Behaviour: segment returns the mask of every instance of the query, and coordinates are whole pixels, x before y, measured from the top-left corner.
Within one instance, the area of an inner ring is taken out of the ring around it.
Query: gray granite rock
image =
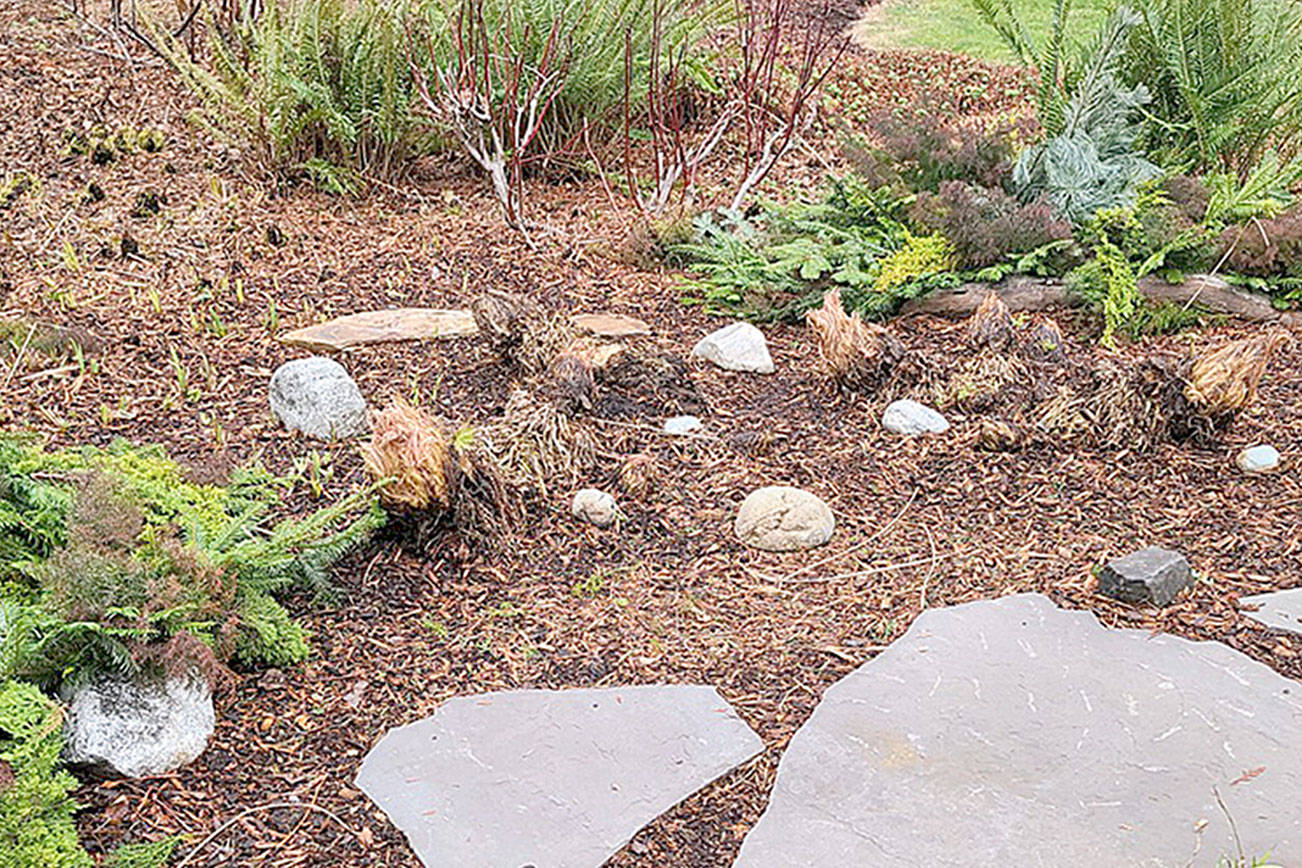
[[[195,760],[204,750],[214,730],[215,718],[211,692],[206,682],[198,678],[174,677],[165,681],[137,683],[116,678],[103,680],[75,690],[70,697],[64,757],[69,764],[101,776],[133,778],[168,773]]]
[[[762,750],[762,742],[712,688],[700,686],[640,686],[620,688],[555,691],[531,690],[461,697],[446,702],[433,716],[389,732],[364,759],[356,782],[404,833],[425,866],[468,868],[575,868],[600,866],[656,816]]]
[[[1236,464],[1243,471],[1249,473],[1269,472],[1278,468],[1281,462],[1280,453],[1271,445],[1257,445],[1241,450],[1236,459]]]
[[[665,421],[663,425],[663,431],[668,434],[675,435],[681,435],[694,432],[702,427],[702,422],[698,417],[690,415],[683,415],[670,418]]]
[[[1245,616],[1268,627],[1302,634],[1302,587],[1241,598],[1239,602],[1244,609]],[[1253,607],[1256,611],[1246,611]]]
[[[894,433],[910,436],[915,436],[931,433],[943,433],[949,429],[950,425],[943,415],[930,407],[908,399],[893,401],[883,413],[882,420],[883,427]]]
[[[587,488],[576,492],[572,504],[572,514],[599,527],[607,527],[614,523],[618,515],[617,504],[613,496],[597,489]]]
[[[1224,645],[1132,630],[1105,630],[1090,613],[1060,610],[1041,595],[1020,595],[924,612],[890,648],[827,690],[808,722],[796,733],[782,757],[768,808],[745,840],[735,865],[739,868],[796,868],[800,866],[1211,866],[1239,852],[1217,793],[1234,819],[1245,852],[1285,866],[1302,861],[1302,686]]]
[[[1099,590],[1102,594],[1130,603],[1151,602],[1160,606],[1168,605],[1179,592],[1192,583],[1193,574],[1188,562],[1181,553],[1153,546],[1111,561],[1099,572]]]
[[[270,402],[273,414],[287,427],[318,439],[347,438],[364,435],[368,431],[367,407],[359,389],[343,367],[332,359],[317,356],[283,363],[273,374],[269,388]]]
[[[697,343],[691,353],[692,357],[705,359],[727,370],[744,372],[773,373],[775,369],[764,335],[759,329],[750,323],[738,322],[711,333]]]
[[[735,518],[734,529],[737,538],[746,545],[768,551],[781,552],[812,548],[827,543],[834,532],[835,519],[828,505],[815,495],[801,489],[787,486],[769,486],[752,491],[742,503]]]

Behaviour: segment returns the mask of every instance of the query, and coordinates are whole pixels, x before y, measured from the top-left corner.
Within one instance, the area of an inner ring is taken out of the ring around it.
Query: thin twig
[[[2,388],[7,388],[13,379],[20,364],[27,348],[36,330],[37,326],[34,322],[29,328],[29,330],[16,356]]]
[[[187,854],[174,868],[182,868],[191,863],[198,854],[210,843],[222,833],[246,817],[257,812],[279,808],[292,808],[316,811],[334,820],[355,837],[360,837],[358,832],[354,831],[348,824],[337,815],[327,809],[312,803],[300,803],[284,801],[263,804],[248,808],[225,822],[206,837]]]

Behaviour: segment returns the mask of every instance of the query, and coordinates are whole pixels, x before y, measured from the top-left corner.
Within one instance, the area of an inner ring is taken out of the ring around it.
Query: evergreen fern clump
[[[328,566],[384,520],[370,490],[359,491],[302,519],[286,519],[263,528],[285,482],[255,465],[236,472],[228,486],[199,485],[185,479],[178,466],[158,450],[116,445],[111,448],[47,452],[13,441],[0,441],[0,479],[9,480],[0,495],[0,515],[8,515],[13,552],[0,566],[9,580],[0,608],[0,674],[49,686],[110,671],[129,672],[142,668],[210,667],[229,659],[248,664],[284,665],[305,659],[309,652],[305,635],[273,595],[294,585],[324,591]]]
[[[0,684],[0,868],[89,868],[93,862],[80,845],[73,820],[76,804],[71,795],[78,782],[57,765],[62,746],[62,711],[33,685],[7,680]]]

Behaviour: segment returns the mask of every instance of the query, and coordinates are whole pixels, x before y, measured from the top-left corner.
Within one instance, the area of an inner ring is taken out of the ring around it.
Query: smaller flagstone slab
[[[1240,607],[1245,609],[1243,615],[1268,627],[1302,634],[1302,587],[1277,592],[1241,598]],[[1247,608],[1256,608],[1256,611],[1246,611]]]
[[[370,344],[477,335],[478,329],[472,314],[466,310],[422,308],[400,308],[396,309],[357,313],[337,318],[324,323],[294,330],[282,335],[280,340],[288,345],[304,347],[316,352],[334,352]]]
[[[650,326],[644,321],[634,317],[607,313],[583,314],[574,316],[573,321],[576,327],[601,337],[612,338],[652,334]]]
[[[469,868],[598,868],[658,815],[764,749],[760,739],[713,688],[701,686],[640,686],[609,689],[527,690],[459,697],[446,702],[434,715],[387,733],[366,757],[357,775],[358,784],[405,835],[425,866]]]

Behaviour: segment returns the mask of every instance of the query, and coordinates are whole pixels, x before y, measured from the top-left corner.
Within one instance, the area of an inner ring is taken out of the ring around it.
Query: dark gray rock
[[[835,518],[826,503],[811,493],[791,486],[767,486],[751,492],[742,503],[735,518],[734,531],[738,539],[746,545],[768,551],[783,552],[812,548],[828,543],[835,529]]]
[[[210,688],[199,678],[175,677],[162,681],[135,682],[111,678],[75,690],[70,697],[64,757],[69,764],[101,776],[133,778],[168,773],[195,760],[205,749],[216,724]]]
[[[763,743],[712,688],[700,686],[643,686],[559,691],[528,690],[456,698],[442,705],[434,716],[389,732],[365,758],[356,782],[406,835],[424,865],[493,868],[600,866],[648,822],[689,795],[761,751]]]
[[[1102,594],[1130,603],[1152,602],[1160,606],[1168,605],[1179,592],[1192,583],[1193,574],[1188,562],[1182,554],[1159,547],[1152,546],[1111,561],[1099,572],[1099,590]]]
[[[287,427],[318,439],[347,438],[365,435],[369,428],[366,403],[354,381],[337,361],[323,357],[312,357],[283,363],[272,375],[269,390],[272,413]]]
[[[775,369],[764,334],[751,323],[739,322],[715,331],[699,341],[692,350],[692,357],[705,359],[727,370],[744,372],[773,373]]]
[[[1239,602],[1241,607],[1245,608],[1244,615],[1249,618],[1271,628],[1302,634],[1302,587],[1292,589],[1241,598]],[[1255,611],[1246,611],[1247,608],[1255,608]]]
[[[1239,851],[1218,794],[1238,828],[1244,852],[1284,865],[1302,864],[1302,686],[1224,645],[1138,631],[1104,629],[1090,613],[1060,610],[1041,595],[1021,595],[924,612],[889,649],[828,689],[808,722],[795,735],[783,755],[767,810],[744,842],[735,865],[741,868],[796,868],[800,866],[1211,866]]]

